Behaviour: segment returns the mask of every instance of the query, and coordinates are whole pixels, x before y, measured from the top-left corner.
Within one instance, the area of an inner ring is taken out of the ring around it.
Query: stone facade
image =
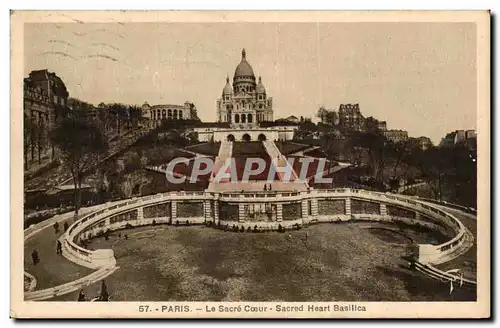
[[[346,129],[354,131],[363,131],[364,127],[364,118],[361,113],[359,104],[341,104],[338,111],[339,117],[339,125]]]
[[[352,199],[351,202],[351,213],[354,214],[380,214],[380,204],[373,202],[364,201]]]
[[[185,218],[188,217],[199,217],[204,216],[204,213],[203,202],[199,201],[201,202],[178,202],[177,205],[177,217],[181,217]]]
[[[328,215],[345,214],[345,201],[343,200],[328,199],[324,199],[322,200],[318,200],[318,214],[321,215]]]
[[[138,216],[138,214],[137,210],[133,210],[135,211],[131,211],[119,214],[110,218],[110,224],[112,224],[124,221],[132,221],[137,220]]]
[[[302,217],[301,204],[299,203],[292,203],[290,204],[283,204],[282,208],[283,220],[294,220],[299,219]]]
[[[164,203],[162,204],[154,205],[146,207],[144,207],[143,212],[143,217],[146,218],[171,217],[171,204],[169,203]]]
[[[272,97],[268,97],[260,76],[257,84],[256,78],[252,68],[246,59],[246,52],[243,48],[241,61],[235,71],[232,85],[230,84],[229,77],[226,78],[226,84],[222,92],[222,97],[217,100],[217,112],[218,122],[228,122],[234,127],[245,128],[258,126],[259,122],[273,121],[273,110]]]
[[[146,101],[141,108],[141,116],[147,119],[149,127],[154,127],[159,125],[161,121],[169,119],[180,120],[198,120],[197,110],[195,105],[193,103],[186,101],[183,105],[163,104],[150,106]]]
[[[387,208],[387,214],[391,216],[401,217],[412,218],[416,218],[416,214],[415,211],[412,211],[398,207],[388,205]]]
[[[219,207],[219,218],[223,220],[232,221],[237,221],[239,218],[239,210],[238,205],[230,204],[224,202],[220,202]]]
[[[408,132],[404,130],[386,130],[388,131],[384,131],[383,134],[387,139],[392,141],[392,142],[396,143],[400,142],[405,141],[408,139]]]
[[[209,141],[219,142],[228,140],[231,141],[261,141],[266,140],[281,141],[292,140],[295,132],[299,126],[288,126],[262,127],[248,128],[243,130],[236,128],[220,128],[215,125],[212,127],[198,127],[193,130],[198,134],[198,140],[201,142],[211,142]]]
[[[25,170],[34,164],[40,164],[44,157],[54,158],[54,150],[49,141],[49,132],[53,128],[55,123],[64,113],[67,108],[69,94],[63,81],[57,75],[46,70],[39,70],[30,72],[28,77],[24,79],[24,93],[23,97],[24,113],[24,152]]]

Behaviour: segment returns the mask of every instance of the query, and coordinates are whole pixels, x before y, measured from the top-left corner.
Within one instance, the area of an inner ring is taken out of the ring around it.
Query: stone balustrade
[[[202,223],[209,221],[237,222],[239,226],[246,226],[247,221],[249,225],[255,225],[255,221],[247,220],[244,204],[272,203],[275,214],[271,219],[272,223],[258,222],[266,226],[277,226],[276,222],[283,222],[283,207],[288,220],[281,225],[287,228],[296,223],[305,224],[312,222],[347,220],[354,218],[360,220],[403,221],[408,224],[418,224],[442,230],[447,228],[455,234],[448,242],[438,245],[421,245],[419,260],[425,263],[433,263],[453,253],[461,243],[467,230],[460,221],[450,214],[436,207],[405,196],[354,189],[332,189],[330,190],[310,190],[306,192],[240,193],[190,192],[171,192],[127,200],[99,210],[88,215],[74,223],[63,237],[64,243],[69,252],[69,256],[80,258],[86,267],[99,268],[107,261],[112,261],[112,251],[105,252],[89,251],[77,245],[76,241],[90,233],[94,235],[100,231],[121,229],[128,224],[135,226],[151,224],[153,218],[145,218],[136,214],[131,220],[112,221],[114,217],[135,211],[142,214],[144,208],[169,203],[171,212],[158,216],[165,218],[167,223]],[[223,209],[231,204],[237,207],[232,216],[219,218],[219,210],[213,212],[211,208]],[[399,208],[406,213],[414,212],[415,216],[404,217],[397,216],[397,220],[386,207]],[[339,213],[326,213],[330,210],[324,204],[330,199],[335,204],[332,209]],[[309,200],[315,206],[315,210],[302,210],[302,206],[307,206]],[[292,208],[297,209],[296,217],[289,213]],[[344,210],[335,209],[342,203]],[[318,202],[323,203],[318,214]],[[354,212],[348,208],[355,204]]]
[[[100,277],[116,269],[116,261],[112,250],[88,250],[78,245],[79,241],[104,231],[122,229],[127,225],[138,226],[152,224],[153,220],[173,224],[203,224],[210,221],[220,226],[224,226],[251,229],[257,226],[259,230],[276,230],[280,227],[290,229],[317,222],[332,222],[356,220],[395,222],[403,222],[407,224],[417,224],[442,231],[447,229],[452,238],[441,245],[419,244],[418,262],[424,266],[445,262],[463,254],[468,249],[463,247],[464,241],[470,240],[471,234],[457,218],[435,206],[406,196],[362,190],[350,189],[311,190],[302,192],[238,193],[193,192],[171,192],[130,199],[104,205],[73,223],[61,238],[64,249],[63,255],[72,261],[98,271],[82,279],[88,282],[90,278]],[[267,220],[259,221],[250,220],[244,206],[260,203],[270,204],[274,212]],[[415,217],[396,217],[389,214],[386,206],[398,207],[415,213]],[[351,213],[351,201],[369,202],[370,213]],[[196,203],[196,210],[190,211],[185,218],[177,210],[178,204]],[[318,211],[318,203],[331,200],[336,204],[332,208],[337,214],[325,212],[324,203]],[[144,209],[155,206],[171,213],[159,213],[144,215]],[[297,209],[297,215],[283,220],[283,206],[287,214],[293,208]],[[113,221],[112,218],[128,213],[135,213],[129,219]],[[58,286],[57,291],[73,291],[76,285]],[[225,212],[227,205],[234,209],[231,215],[223,217],[220,212]],[[32,299],[48,296],[48,292],[39,295],[31,294]],[[344,205],[344,209],[336,209],[340,204]],[[379,204],[377,210],[373,204]]]

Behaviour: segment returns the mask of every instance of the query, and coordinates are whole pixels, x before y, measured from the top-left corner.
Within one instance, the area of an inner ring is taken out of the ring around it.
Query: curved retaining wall
[[[149,225],[154,221],[158,223],[201,224],[209,221],[222,225],[252,228],[257,225],[260,230],[282,228],[291,229],[297,226],[311,223],[356,220],[363,220],[393,222],[403,222],[407,224],[417,224],[448,233],[451,237],[449,241],[439,245],[423,244],[418,245],[418,263],[421,272],[440,271],[431,265],[448,261],[466,252],[472,235],[456,217],[430,204],[404,196],[392,194],[353,189],[332,189],[330,190],[310,190],[306,192],[258,193],[171,192],[130,199],[118,202],[101,205],[98,210],[84,216],[69,227],[68,231],[60,237],[64,248],[63,255],[70,260],[88,268],[97,269],[94,273],[77,281],[53,288],[60,294],[70,292],[112,273],[116,268],[116,262],[113,251],[109,249],[89,250],[78,245],[79,242],[107,230],[111,231],[124,228],[128,225],[136,226]],[[272,221],[252,221],[245,217],[244,208],[246,204],[272,203],[276,210],[276,214]],[[344,200],[345,210],[343,214],[319,215],[317,205],[318,200]],[[351,200],[366,201],[379,204],[380,212],[373,214],[351,214]],[[203,216],[182,217],[177,211],[177,203],[203,203]],[[162,204],[171,203],[171,212],[157,217],[144,218],[144,207]],[[238,206],[239,220],[228,220],[220,217],[219,207],[222,202]],[[282,218],[282,208],[284,204],[295,204],[301,204],[301,211],[299,218],[288,220]],[[387,205],[415,211],[415,218],[395,217],[387,214]],[[44,299],[53,296],[53,292],[36,291],[32,299]],[[129,218],[121,219],[131,213]],[[450,275],[442,272],[444,277]]]

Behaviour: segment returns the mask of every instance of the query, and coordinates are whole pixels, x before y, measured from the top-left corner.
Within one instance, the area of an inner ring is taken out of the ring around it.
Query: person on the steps
[[[36,249],[35,248],[32,252],[31,256],[32,256],[33,265],[35,265],[36,266],[40,261],[38,253]]]
[[[86,301],[85,296],[85,294],[83,290],[80,290],[79,294],[78,299],[79,302],[84,301]]]
[[[57,240],[56,253],[58,255],[62,255],[62,245],[60,241],[61,240]]]
[[[105,280],[102,280],[101,284],[100,301],[108,301],[109,299],[109,294],[107,290],[107,286],[105,282]]]

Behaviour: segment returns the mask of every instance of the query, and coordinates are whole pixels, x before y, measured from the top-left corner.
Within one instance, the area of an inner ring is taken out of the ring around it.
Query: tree
[[[387,163],[389,156],[387,139],[380,134],[376,133],[354,133],[350,142],[350,146],[355,149],[357,148],[361,148],[366,150],[368,157],[368,168],[370,172],[372,177],[377,181],[381,181],[383,177],[383,173]]]
[[[35,136],[38,134],[37,127],[25,113],[24,115],[23,133],[24,145],[24,168],[27,169],[28,167],[28,161],[33,160],[34,154],[34,148],[36,144],[35,140]]]
[[[369,116],[371,117],[368,117],[364,120],[365,130],[370,133],[376,133],[380,134],[379,123],[379,121],[373,117]]]
[[[321,106],[317,113],[317,117],[320,119],[321,123],[326,123],[326,119],[328,112],[325,108]]]
[[[99,155],[104,153],[107,149],[107,143],[105,138],[101,131],[95,123],[84,120],[77,114],[72,117],[63,119],[59,125],[52,131],[51,136],[52,141],[58,148],[61,154],[61,158],[65,166],[70,170],[74,186],[74,196],[75,218],[77,218],[81,203],[81,187],[84,177],[84,173],[98,163]]]
[[[332,110],[328,110],[321,106],[316,115],[320,120],[322,124],[323,123],[332,126],[336,126],[338,121],[338,114],[336,111]]]
[[[443,188],[446,176],[450,169],[450,157],[452,150],[445,148],[432,147],[424,151],[419,153],[416,159],[416,163],[422,174],[423,179],[432,191],[435,198],[442,201],[443,193]]]

